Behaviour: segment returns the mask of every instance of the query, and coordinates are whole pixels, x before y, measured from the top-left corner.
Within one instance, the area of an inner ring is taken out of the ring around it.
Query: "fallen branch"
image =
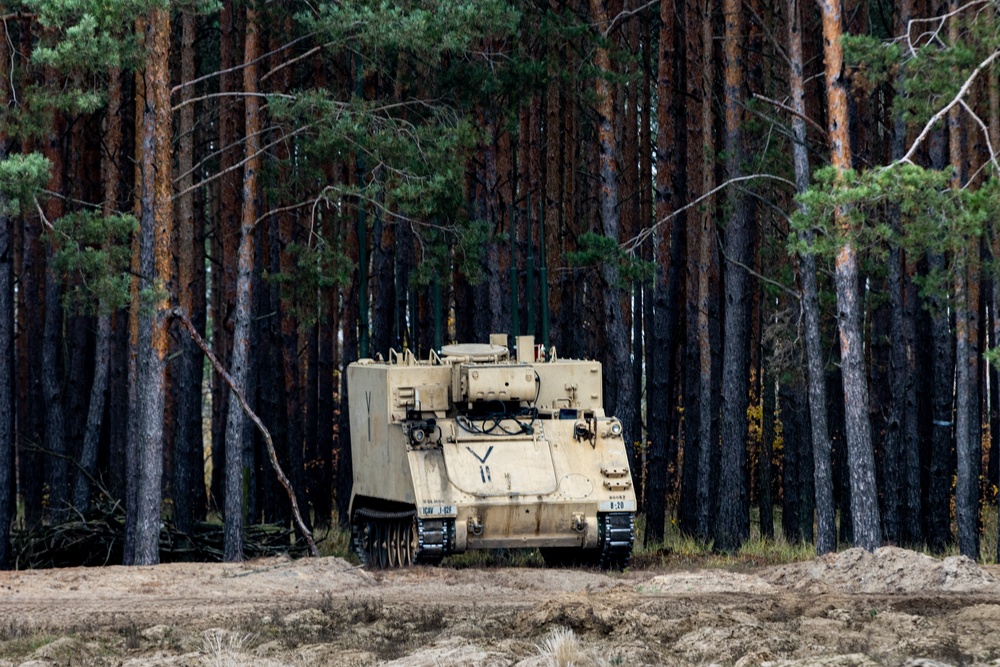
[[[289,481],[283,472],[278,461],[270,433],[249,405],[231,377],[200,335],[184,312],[178,308],[172,310],[172,317],[180,321],[194,341],[205,354],[221,377],[230,388],[240,404],[243,410],[260,431],[265,441],[272,466],[279,480],[285,489],[289,497],[296,525],[309,545],[310,554],[317,558],[319,554],[311,533],[306,526],[302,519],[296,497]]]

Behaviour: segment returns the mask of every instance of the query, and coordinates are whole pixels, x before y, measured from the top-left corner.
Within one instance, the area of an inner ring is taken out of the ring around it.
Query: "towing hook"
[[[477,537],[482,535],[483,531],[483,526],[481,518],[477,515],[472,515],[468,520],[468,532],[472,534]]]

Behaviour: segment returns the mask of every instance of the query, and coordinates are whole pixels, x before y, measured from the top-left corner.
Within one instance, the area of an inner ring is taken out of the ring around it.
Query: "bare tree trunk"
[[[154,291],[159,294],[152,308],[135,309],[135,339],[134,409],[130,433],[137,478],[134,499],[134,534],[131,553],[126,554],[127,563],[138,565],[156,564],[159,560],[159,547],[166,356],[169,344],[168,326],[170,304],[167,295],[172,273],[171,241],[172,237],[172,213],[170,185],[170,113],[168,64],[170,34],[169,11],[156,7],[147,14],[145,29],[146,63],[144,77],[145,90],[139,151],[141,168],[139,255],[140,273],[138,295]]]
[[[74,487],[73,507],[83,514],[89,509],[90,493],[90,480],[96,477],[99,441],[110,372],[111,344],[111,313],[102,310],[98,316],[94,360],[95,366],[83,444],[80,459],[80,469],[76,475],[76,483]]]
[[[45,416],[46,483],[49,489],[49,519],[52,524],[61,523],[68,514],[68,490],[66,481],[68,472],[66,446],[63,380],[62,373],[63,366],[60,351],[62,346],[63,312],[61,301],[61,285],[54,266],[54,254],[50,243],[46,265],[45,298],[45,325],[43,331],[43,353],[42,382],[45,401]]]
[[[177,400],[173,488],[175,525],[182,533],[190,533],[201,505],[205,502],[202,460],[201,397],[202,353],[189,337],[183,336],[180,343],[180,354],[177,358],[175,389]],[[181,103],[188,103],[179,110],[177,170],[179,174],[178,190],[185,193],[178,198],[176,222],[177,234],[178,302],[181,309],[193,320],[196,300],[194,290],[199,287],[196,245],[199,235],[195,231],[194,192],[188,192],[193,182],[194,124],[195,105],[190,102],[195,92],[194,86],[185,86],[181,91]],[[192,10],[182,12],[181,61],[181,84],[195,79],[195,48],[196,17]]]
[[[395,286],[394,266],[395,235],[396,225],[386,224],[384,215],[376,210],[373,214],[372,235],[373,242],[372,247],[373,280],[375,290],[372,301],[372,310],[371,355],[380,354],[387,358],[389,348],[393,347],[392,337],[394,324]],[[471,320],[476,317],[476,310],[482,310],[483,303],[473,311]]]
[[[795,386],[784,382],[779,389],[778,399],[780,404],[783,440],[782,493],[782,527],[785,538],[792,543],[802,542],[804,537],[802,533],[803,518],[801,514],[802,506],[801,502],[805,447],[808,443],[802,416],[805,407],[803,403],[804,393],[800,384]]]
[[[698,267],[697,327],[699,376],[698,443],[697,517],[696,535],[707,542],[711,534],[714,505],[712,478],[712,460],[716,449],[714,419],[712,328],[709,320],[712,296],[711,276],[716,248],[715,244],[714,197],[708,197],[700,216]],[[701,133],[703,144],[702,193],[711,192],[715,186],[715,149],[713,138],[712,110],[714,77],[712,16],[713,0],[704,0],[701,22],[702,44],[702,71]]]
[[[770,371],[763,375],[762,382],[762,404],[761,451],[759,467],[759,485],[760,527],[761,537],[765,539],[774,539],[773,499],[771,490],[773,481],[772,464],[774,448],[775,418],[777,391],[776,382]]]
[[[992,447],[988,477],[989,482],[1000,486],[1000,374],[994,371],[990,374],[991,386],[991,394],[995,407],[993,411],[997,417],[991,419],[991,437]],[[994,150],[1000,150],[1000,85],[997,74],[998,66],[994,63],[987,74],[987,84],[989,100],[989,130],[990,142]],[[1000,308],[1000,270],[994,268],[992,279],[993,288],[991,305],[992,317],[992,342],[994,346],[1000,345],[1000,318],[997,313]],[[991,249],[993,262],[1000,262],[1000,230],[994,222]],[[992,25],[996,25],[997,11],[995,7],[988,11],[987,16]],[[1000,531],[998,531],[997,554],[1000,562]],[[1000,494],[998,494],[998,504],[1000,504]]]
[[[922,541],[919,445],[917,434],[916,353],[914,349],[916,296],[908,270],[909,262],[903,249],[894,243],[889,248],[887,279],[890,303],[890,384],[891,398],[885,445],[887,479],[898,477],[900,496],[896,502],[900,510],[900,541],[904,544],[917,545]],[[897,97],[893,117],[892,160],[899,160],[905,154],[907,128],[901,102]],[[897,35],[906,29],[913,14],[913,0],[901,0],[898,7]],[[903,234],[901,215],[898,205],[889,210],[890,224],[896,234]],[[901,66],[896,75],[896,95],[902,95],[906,80],[906,68]],[[886,495],[893,495],[886,489]]]
[[[676,346],[682,251],[681,235],[685,220],[677,218],[670,222],[656,240],[657,269],[653,291],[645,297],[653,302],[653,321],[647,322],[647,332],[651,332],[651,362],[647,368],[647,420],[650,444],[648,471],[649,477],[649,492],[646,508],[647,519],[645,539],[646,543],[661,542],[664,536],[668,466],[667,455],[672,429],[671,390],[674,383],[674,350]],[[686,134],[683,125],[685,107],[682,96],[675,90],[682,90],[685,82],[676,80],[675,74],[684,60],[683,42],[679,37],[676,22],[677,11],[684,9],[664,0],[660,5],[659,52],[657,66],[657,116],[656,221],[664,220],[671,214],[676,202],[686,196],[686,192],[677,192],[675,186],[678,170],[685,171],[678,164],[687,152],[674,145],[678,137]]]
[[[835,264],[836,285],[845,410],[845,428],[851,484],[851,507],[855,545],[871,551],[881,545],[881,536],[870,422],[867,378],[860,319],[861,304],[858,292],[857,256],[850,237],[849,220],[842,210],[836,212],[836,222],[844,236]],[[851,168],[847,97],[843,74],[842,20],[840,0],[821,0],[828,109],[828,130],[833,165],[841,174]]]
[[[289,475],[298,506],[304,511],[303,519],[307,530],[311,530],[312,524],[308,506],[306,477],[304,463],[304,419],[299,354],[299,323],[293,312],[294,302],[289,298],[279,296],[282,364],[286,396]],[[290,276],[295,268],[290,246],[297,241],[296,219],[289,210],[278,214],[279,272]],[[274,55],[271,59],[272,69],[281,64],[285,55],[277,49],[292,32],[291,17],[286,17],[283,31],[272,32],[270,50]],[[282,181],[287,182],[290,175],[290,166],[287,162],[291,154],[289,142],[280,142],[275,148],[275,157],[279,160]],[[288,93],[291,85],[291,68],[285,67],[274,78],[274,93]],[[279,205],[288,203],[279,201]]]
[[[102,300],[99,306],[94,358],[94,373],[80,462],[81,470],[77,472],[73,504],[78,511],[85,512],[89,509],[90,480],[95,477],[97,469],[99,441],[110,374],[111,350],[111,313],[106,302]],[[108,105],[105,115],[106,133],[105,138],[106,152],[103,158],[102,171],[104,190],[103,215],[108,216],[117,210],[119,176],[117,162],[122,141],[121,114],[121,72],[116,68],[109,73]]]
[[[10,555],[10,528],[16,509],[15,438],[15,348],[14,253],[15,241],[13,229],[14,221],[8,214],[8,202],[5,195],[0,194],[0,570],[9,568]],[[7,40],[0,41],[0,80],[7,81],[9,73],[9,52]],[[5,130],[0,129],[0,161],[7,159],[10,142]],[[7,86],[0,88],[0,108],[6,108],[10,100]]]
[[[260,164],[260,139],[261,120],[259,111],[257,59],[259,55],[257,16],[255,3],[247,5],[247,12],[243,76],[243,89],[247,94],[245,101],[245,128],[242,217],[238,255],[238,263],[231,374],[237,388],[246,395],[249,376],[249,351],[252,322],[252,280],[254,269],[254,233],[257,214],[257,174]],[[243,559],[242,547],[244,518],[244,475],[243,450],[247,445],[246,416],[236,400],[230,398],[226,429],[226,491],[224,545],[224,561],[237,562]]]
[[[723,360],[721,450],[719,510],[715,526],[715,550],[734,551],[749,537],[749,507],[746,471],[748,423],[747,410],[749,399],[750,277],[746,267],[752,264],[754,228],[747,214],[747,204],[740,188],[728,188],[729,218],[725,234],[726,256],[724,283],[725,294]],[[742,174],[743,141],[742,128],[742,104],[745,73],[743,46],[742,8],[738,0],[723,0],[725,39],[724,89],[726,174],[731,180]]]
[[[833,493],[831,445],[827,420],[827,400],[825,388],[825,372],[821,346],[822,342],[819,320],[819,305],[815,254],[807,251],[800,256],[800,275],[802,287],[802,305],[805,327],[805,341],[808,375],[810,424],[812,437],[816,498],[816,549],[818,555],[834,551],[836,547],[836,532]],[[794,136],[793,153],[796,189],[800,193],[807,189],[810,178],[807,137],[805,122],[805,95],[800,8],[797,0],[789,0],[787,4],[790,70],[791,104],[793,110],[792,127]],[[806,244],[812,247],[813,233],[809,231],[803,233]]]
[[[955,337],[955,445],[957,464],[955,509],[960,553],[975,560],[979,555],[978,522],[978,482],[979,460],[975,457],[970,416],[974,405],[972,391],[977,381],[975,356],[970,363],[971,339],[970,331],[969,272],[971,262],[969,246],[969,239],[964,243],[960,243],[953,257]],[[949,145],[952,187],[956,192],[964,186],[961,111],[957,105],[948,115]],[[952,45],[958,45],[960,35],[957,15],[953,15],[949,22],[949,37]],[[948,0],[949,11],[958,13],[959,3],[955,0]],[[978,242],[971,251],[978,253]]]
[[[633,434],[638,417],[635,413],[633,395],[635,390],[629,356],[629,337],[622,304],[622,291],[616,258],[610,258],[602,264],[602,276],[606,292],[604,300],[604,319],[608,365],[605,376],[615,378],[613,395],[605,395],[606,410],[620,419],[625,434]],[[614,106],[609,79],[613,72],[607,47],[602,44],[595,51],[598,134],[600,157],[600,203],[603,236],[618,242],[619,235],[617,166],[616,162]],[[607,0],[590,0],[592,18],[600,34],[604,34],[609,26]],[[634,443],[626,441],[626,447],[635,485],[638,481],[639,469]]]
[[[240,223],[238,209],[238,199],[240,191],[239,172],[236,168],[240,153],[238,149],[238,111],[242,108],[236,97],[222,97],[219,104],[219,118],[220,170],[225,174],[218,181],[220,207],[216,228],[221,260],[215,265],[219,268],[218,279],[214,284],[216,305],[213,321],[213,346],[216,355],[225,364],[231,366],[233,320],[235,308]],[[213,383],[213,415],[212,436],[213,468],[211,491],[220,508],[225,506],[226,437],[229,392],[220,379],[216,377]],[[219,94],[231,93],[236,89],[234,72],[239,41],[236,28],[238,8],[232,0],[223,0],[219,16],[220,39],[219,43],[220,63]]]
[[[63,311],[61,301],[61,280],[54,265],[54,257],[60,243],[54,232],[50,232],[50,238],[46,248],[45,289],[44,311],[45,317],[42,340],[42,386],[45,403],[45,432],[44,447],[46,451],[46,482],[49,492],[48,504],[50,521],[54,524],[62,522],[68,514],[67,460],[64,380],[62,351],[63,345]],[[43,151],[51,165],[47,189],[57,194],[46,203],[45,215],[51,223],[64,215],[63,184],[62,114],[56,112]]]

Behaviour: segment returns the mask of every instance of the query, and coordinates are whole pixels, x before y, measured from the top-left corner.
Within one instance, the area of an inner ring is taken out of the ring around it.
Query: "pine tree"
[[[858,290],[857,258],[845,210],[837,209],[837,228],[843,236],[835,265],[837,299],[846,419],[845,426],[851,482],[851,509],[855,544],[871,551],[881,545],[881,538],[873,453],[868,410],[868,390],[860,319],[861,307]],[[846,86],[843,77],[842,17],[840,0],[823,0],[821,4],[828,111],[829,140],[833,165],[840,176],[851,167]]]

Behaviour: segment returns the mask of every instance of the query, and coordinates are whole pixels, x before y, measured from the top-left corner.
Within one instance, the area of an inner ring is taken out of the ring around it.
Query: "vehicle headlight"
[[[620,422],[615,421],[610,424],[610,431],[612,435],[616,436],[620,436],[622,433],[622,426]]]

